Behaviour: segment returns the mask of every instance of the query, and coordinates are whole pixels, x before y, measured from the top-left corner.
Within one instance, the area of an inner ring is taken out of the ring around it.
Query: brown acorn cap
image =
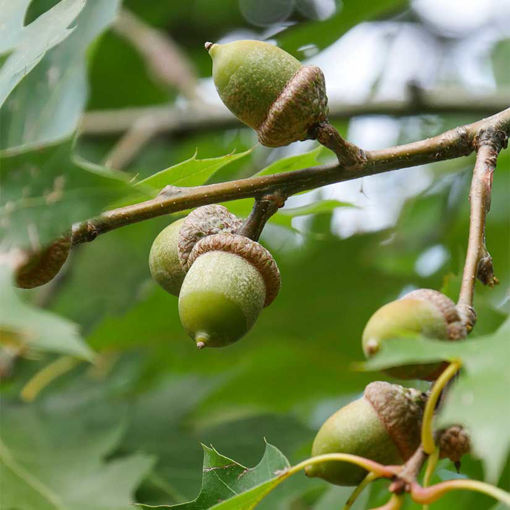
[[[320,68],[313,66],[302,66],[288,82],[278,97],[271,106],[264,121],[257,129],[258,137],[261,144],[271,147],[286,145],[292,142],[311,138],[309,131],[312,126],[327,120],[327,99],[324,76]]]
[[[371,404],[400,452],[403,459],[408,460],[416,450],[420,443],[421,422],[426,401],[426,396],[418,390],[384,382],[378,381],[369,384],[365,389],[364,396]]]
[[[457,464],[463,455],[470,452],[470,440],[469,436],[463,427],[459,425],[454,425],[440,432],[439,435],[438,443],[440,450],[440,458],[448,458]]]
[[[187,261],[191,252],[196,243],[205,237],[222,232],[235,233],[243,224],[242,220],[231,213],[223,206],[215,204],[200,207],[191,212],[185,219],[179,232],[178,249],[179,261],[186,272],[192,264]]]
[[[59,238],[41,250],[27,253],[24,263],[16,269],[15,276],[15,282],[18,287],[28,289],[40,286],[48,282],[54,278],[60,270],[67,258],[71,247],[71,235],[66,235]]]
[[[433,304],[442,314],[447,324],[448,336],[449,340],[457,340],[465,338],[467,335],[466,327],[463,322],[458,310],[454,302],[444,294],[438,291],[430,289],[418,289],[407,294],[400,299],[417,299],[427,301]]]
[[[265,283],[266,291],[266,298],[263,306],[268,306],[276,297],[280,288],[280,273],[277,264],[269,251],[260,244],[244,236],[226,233],[221,233],[208,236],[195,244],[188,259],[189,267],[201,255],[210,251],[222,251],[234,254],[242,257],[256,268],[261,275]]]

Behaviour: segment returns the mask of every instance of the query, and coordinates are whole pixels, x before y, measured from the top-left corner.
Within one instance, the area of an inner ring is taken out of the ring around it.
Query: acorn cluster
[[[226,346],[238,340],[252,327],[263,307],[267,306],[275,299],[280,287],[280,273],[272,255],[261,244],[237,233],[243,222],[221,205],[208,205],[196,209],[185,218],[174,222],[164,229],[154,240],[149,257],[149,267],[154,280],[168,292],[179,297],[179,315],[183,327],[194,340],[198,348]]]
[[[427,396],[414,389],[384,382],[373,382],[366,387],[363,397],[338,410],[321,427],[312,445],[312,455],[331,453],[347,453],[365,457],[386,465],[401,464],[409,459],[419,445],[423,411]],[[420,336],[447,341],[455,341],[465,338],[467,332],[454,302],[442,293],[429,289],[420,289],[408,293],[400,299],[386,304],[374,313],[367,323],[362,336],[362,346],[366,356],[371,357],[381,350],[387,340],[399,338],[412,342]],[[358,485],[367,473],[361,468],[338,462],[329,462],[308,467],[306,471],[307,476],[319,477],[338,485]],[[440,458],[448,458],[457,464],[462,456],[470,450],[469,437],[461,426],[453,426],[439,433]],[[420,379],[434,381],[446,367],[446,363],[432,363],[390,367],[386,372],[391,376],[401,379]]]

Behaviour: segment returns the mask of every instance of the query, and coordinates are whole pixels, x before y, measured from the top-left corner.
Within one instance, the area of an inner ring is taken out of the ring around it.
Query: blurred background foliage
[[[469,216],[468,192],[473,159],[469,157],[339,184],[291,198],[286,207],[293,208],[325,200],[339,201],[317,213],[269,223],[261,240],[276,257],[282,276],[282,292],[244,339],[226,349],[197,351],[178,323],[177,301],[150,280],[147,259],[152,240],[176,216],[159,218],[119,229],[75,249],[57,281],[34,291],[17,291],[18,306],[11,308],[23,323],[28,306],[40,307],[76,324],[85,343],[95,352],[95,362],[70,362],[60,376],[40,384],[27,403],[26,384],[69,352],[65,337],[45,350],[32,343],[27,350],[3,341],[0,361],[2,397],[0,459],[0,484],[8,494],[1,504],[6,510],[128,508],[132,500],[150,504],[170,504],[194,499],[200,488],[203,442],[246,466],[256,465],[264,450],[264,438],[279,448],[293,463],[308,456],[316,429],[334,410],[359,395],[368,381],[387,376],[353,371],[351,364],[363,358],[359,340],[366,321],[379,306],[416,287],[442,289],[455,299],[466,247]],[[147,24],[168,35],[189,67],[198,99],[217,106],[218,100],[210,79],[211,65],[202,43],[247,38],[273,40],[295,55],[324,68],[331,102],[350,103],[381,99],[404,100],[409,82],[432,91],[442,87],[487,97],[508,92],[510,85],[510,5],[507,1],[373,0],[200,0],[160,2],[126,0],[123,5]],[[118,2],[88,0],[69,38],[56,45],[12,91],[0,113],[0,138],[5,167],[28,165],[42,148],[63,145],[66,156],[52,156],[51,169],[68,163],[89,171],[82,158],[101,166],[120,136],[78,134],[72,150],[67,146],[81,111],[185,103],[183,90],[155,78],[139,49],[110,25]],[[112,171],[107,189],[100,196],[90,191],[106,184],[78,179],[74,195],[57,212],[61,221],[89,216],[133,192],[127,183],[134,175],[138,180],[191,157],[210,158],[254,148],[248,155],[222,167],[209,182],[250,176],[278,159],[302,154],[316,147],[311,141],[272,151],[257,144],[254,133],[238,126],[157,135],[124,168],[127,179]],[[475,303],[479,318],[473,337],[494,332],[509,314],[510,252],[510,154],[505,150],[498,162],[486,235],[500,283],[494,290],[477,285]],[[422,138],[479,118],[475,115],[458,113],[445,115],[359,116],[335,124],[350,139],[368,150]],[[340,508],[350,491],[298,475],[278,488],[259,508],[289,510]],[[449,494],[430,508],[489,509],[493,503],[481,495]],[[25,0],[24,25],[41,19],[58,0]],[[386,502],[386,482],[377,482],[355,509],[370,508]],[[63,506],[59,507],[23,478],[25,472],[55,488]],[[462,474],[482,480],[481,462],[469,456],[462,464]],[[446,479],[457,476],[451,463],[442,461],[437,477]],[[8,195],[31,180],[29,172],[25,181],[8,181]],[[509,465],[500,478],[500,487],[510,489]],[[50,170],[41,176],[43,186],[56,177]],[[8,62],[9,44],[5,42],[1,64]],[[319,152],[319,161],[331,159],[326,150]],[[38,115],[51,102],[50,115]]]

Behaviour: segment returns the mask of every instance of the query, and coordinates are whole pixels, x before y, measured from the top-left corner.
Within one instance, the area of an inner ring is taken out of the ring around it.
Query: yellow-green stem
[[[455,490],[467,490],[481,493],[489,496],[509,506],[510,506],[510,493],[492,485],[482,482],[474,480],[467,480],[460,479],[443,482],[426,488],[420,486],[416,483],[411,486],[411,497],[415,502],[423,504],[429,504],[435,502],[445,494]]]
[[[373,472],[369,472],[363,480],[354,490],[349,498],[344,505],[343,510],[350,510],[352,506],[363,491],[370,483],[379,477]]]
[[[447,383],[451,380],[461,367],[461,361],[453,361],[443,372],[433,385],[431,392],[426,404],[423,417],[421,436],[422,447],[425,452],[430,455],[435,451],[435,443],[433,433],[433,419],[436,406],[442,391],[446,387]]]
[[[390,500],[384,505],[380,507],[373,509],[374,510],[400,510],[403,504],[404,500],[404,496],[402,495],[393,494]]]
[[[397,470],[397,466],[385,466],[366,458],[354,455],[341,453],[333,453],[329,454],[325,454],[309,458],[287,469],[279,475],[283,478],[287,478],[309,466],[326,462],[334,461],[345,462],[357,465],[374,474],[378,477],[390,478],[396,474]]]
[[[424,488],[429,486],[434,472],[436,468],[439,458],[439,449],[440,448],[436,447],[433,453],[429,457],[427,463],[423,481],[423,486]],[[429,510],[429,505],[427,504],[423,506],[423,510]]]
[[[68,356],[62,356],[39,371],[27,382],[21,391],[21,398],[26,401],[29,402],[33,401],[42,390],[55,379],[60,376],[69,371],[82,361],[78,359]]]

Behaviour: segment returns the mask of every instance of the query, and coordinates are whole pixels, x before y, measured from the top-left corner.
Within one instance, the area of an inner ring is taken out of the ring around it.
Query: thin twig
[[[158,131],[157,123],[156,125],[150,116],[146,118],[141,118],[127,131],[123,135],[112,148],[106,157],[105,162],[105,166],[119,170],[125,168],[136,156],[154,137]]]
[[[196,98],[196,76],[188,59],[169,35],[152,27],[125,8],[120,11],[118,18],[113,27],[116,32],[130,42],[142,55],[154,77],[164,84],[176,87],[186,97],[190,99]]]
[[[424,463],[428,459],[428,454],[423,449],[421,445],[420,445],[412,456],[407,461],[390,486],[390,491],[397,494],[407,492],[411,489],[412,483],[416,482],[418,476]]]
[[[172,193],[162,193],[150,200],[105,212],[99,216],[73,226],[73,244],[90,241],[99,235],[120,227],[159,216],[199,206],[251,197],[256,198],[277,193],[287,197],[300,192],[317,188],[329,184],[346,181],[397,169],[454,158],[470,154],[474,149],[474,141],[480,131],[489,128],[510,133],[510,107],[500,113],[486,119],[454,129],[428,139],[380,150],[365,152],[366,160],[362,165],[348,168],[335,164],[329,164],[297,171],[259,176],[227,182],[187,188],[172,187]]]
[[[278,209],[283,206],[286,199],[279,194],[274,194],[272,195],[267,195],[256,199],[254,205],[250,214],[242,226],[238,233],[256,241],[258,240],[266,223],[273,214],[275,214]]]
[[[366,162],[366,157],[364,151],[355,145],[345,140],[338,132],[335,127],[328,122],[322,122],[313,127],[310,131],[311,131],[310,135],[320,143],[334,152],[337,156],[340,166],[347,168],[361,166]]]
[[[373,472],[369,472],[358,486],[354,490],[346,502],[342,510],[350,510],[358,498],[367,486],[373,481],[377,479],[377,476]]]
[[[184,108],[172,105],[164,105],[107,110],[90,111],[84,114],[81,123],[81,132],[86,135],[99,136],[119,134],[129,129],[138,119],[150,117],[157,124],[159,133],[178,134],[191,131],[242,127],[240,121],[223,106],[204,105],[198,108],[191,103]],[[376,115],[405,116],[423,114],[457,114],[482,116],[491,115],[506,108],[510,103],[510,92],[506,91],[488,96],[479,96],[457,89],[438,89],[431,92],[421,90],[419,103],[416,102],[414,92],[407,99],[386,101],[369,100],[358,103],[329,102],[329,120],[344,120],[359,116]]]
[[[493,175],[500,150],[506,145],[508,134],[500,130],[494,129],[486,129],[481,131],[476,140],[477,148],[477,155],[473,173],[470,194],[471,209],[470,214],[470,223],[468,245],[460,293],[458,303],[461,308],[472,307],[475,281],[477,277],[485,284],[492,286],[498,282],[493,273],[492,260],[485,246],[485,222],[487,213],[490,207],[491,194]]]

